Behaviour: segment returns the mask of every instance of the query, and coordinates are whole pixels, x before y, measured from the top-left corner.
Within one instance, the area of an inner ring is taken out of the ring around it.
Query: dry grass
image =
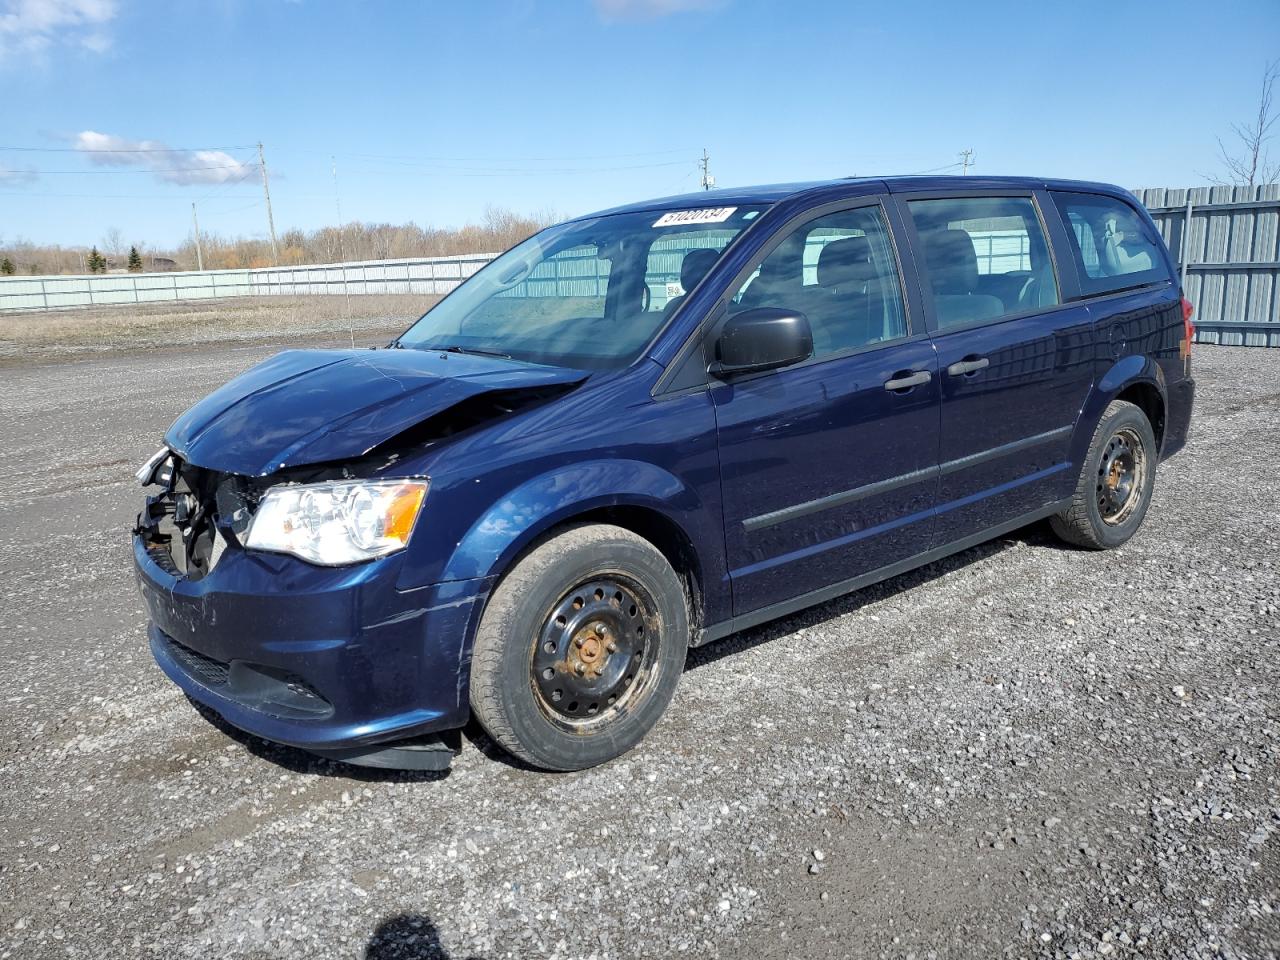
[[[135,350],[199,343],[234,342],[281,338],[306,338],[354,331],[356,336],[398,332],[441,298],[436,296],[370,295],[351,297],[349,318],[346,299],[338,296],[238,298],[216,301],[109,307],[42,312],[0,314],[0,361],[11,364],[119,350]]]

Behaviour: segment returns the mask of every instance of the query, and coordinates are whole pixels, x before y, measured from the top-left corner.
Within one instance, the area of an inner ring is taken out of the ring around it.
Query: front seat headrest
[[[871,262],[871,250],[869,240],[863,236],[852,236],[828,242],[821,248],[816,268],[816,279],[820,287],[829,288],[851,284],[862,285],[874,276],[874,271]]]
[[[680,285],[686,294],[692,291],[701,281],[714,265],[718,258],[720,251],[708,248],[699,248],[688,251],[685,255],[681,264],[680,273]]]
[[[976,252],[969,234],[961,229],[943,229],[924,234],[924,242],[927,266],[935,294],[968,294],[977,291],[979,275]]]

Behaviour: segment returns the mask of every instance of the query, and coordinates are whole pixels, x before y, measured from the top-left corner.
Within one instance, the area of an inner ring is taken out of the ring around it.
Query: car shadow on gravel
[[[726,657],[778,639],[798,630],[808,629],[854,612],[869,604],[911,590],[954,571],[1019,545],[1057,549],[1072,549],[1052,534],[1047,521],[1041,521],[1008,533],[1003,536],[908,572],[774,621],[735,634],[702,647],[690,650],[686,664],[686,671],[708,665]],[[527,773],[553,777],[561,775],[532,767],[513,757],[493,743],[473,718],[461,732],[467,742],[487,759]]]
[[[442,944],[435,924],[425,914],[407,913],[387,918],[380,923],[368,941],[363,955],[364,960],[465,960],[459,957],[455,958]],[[467,956],[466,960],[482,960],[475,956]]]
[[[855,612],[868,605],[912,589],[1019,545],[1073,550],[1052,534],[1045,520],[1014,531],[996,539],[840,597],[690,651],[685,670],[693,670],[738,653]],[[208,722],[256,756],[295,773],[337,777],[363,782],[439,782],[447,779],[451,772],[409,771],[362,767],[322,758],[302,750],[266,741],[231,726],[217,713],[193,700],[189,701]],[[464,740],[487,759],[526,773],[559,776],[524,764],[494,744],[473,718],[462,730],[443,733],[457,755]],[[435,957],[430,952],[418,954],[367,954],[371,956]],[[414,918],[429,925],[429,921],[415,914]]]
[[[705,666],[726,657],[773,641],[800,630],[810,629],[855,612],[866,606],[921,586],[955,571],[1019,545],[1055,549],[1075,549],[1061,542],[1051,531],[1047,521],[1039,521],[979,545],[793,614],[732,635],[690,651],[686,664],[686,671]]]

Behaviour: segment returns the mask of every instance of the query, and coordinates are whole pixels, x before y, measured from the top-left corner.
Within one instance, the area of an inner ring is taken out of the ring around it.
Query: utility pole
[[[701,172],[701,186],[704,191],[712,189],[715,185],[715,179],[709,172],[709,156],[705,148],[700,162]]]
[[[974,161],[974,151],[971,147],[960,152],[960,155],[962,159],[962,175],[967,175],[968,166],[973,165]]]
[[[351,305],[348,281],[348,273],[349,267],[346,261],[344,237],[345,230],[342,217],[336,167],[336,156],[331,156],[331,164],[338,229],[339,251],[341,263],[346,310],[348,319],[351,315]],[[353,326],[349,326],[352,349],[355,347]]]
[[[263,150],[263,145],[260,141],[257,145],[259,154],[261,175],[263,184],[273,260],[273,265],[278,266],[278,249],[271,204],[268,176]]]
[[[197,256],[197,267],[200,272],[204,270],[203,263],[201,241],[196,208],[196,204],[193,200],[192,205],[192,211],[195,243]]]

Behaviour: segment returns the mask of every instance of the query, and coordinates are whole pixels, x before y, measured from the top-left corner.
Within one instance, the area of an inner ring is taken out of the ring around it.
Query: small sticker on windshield
[[[736,207],[721,207],[674,211],[663,214],[652,226],[656,228],[677,225],[713,223],[720,223],[729,219],[737,209]]]

